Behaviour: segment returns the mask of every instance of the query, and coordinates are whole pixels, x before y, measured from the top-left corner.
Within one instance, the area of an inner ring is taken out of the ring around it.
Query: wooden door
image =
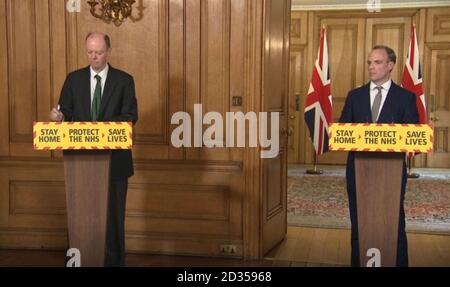
[[[428,44],[426,48],[426,57],[428,58],[426,70],[430,79],[428,88],[426,87],[426,94],[428,105],[428,109],[430,113],[430,119],[434,126],[434,152],[427,155],[427,167],[440,168],[450,168],[450,103],[450,44],[446,43]]]
[[[290,11],[290,1],[268,0],[266,3],[266,10],[264,30],[265,37],[264,46],[264,61],[262,110],[271,113],[275,112],[279,113],[279,152],[277,157],[262,159],[262,170],[263,206],[261,221],[262,219],[262,253],[264,254],[268,251],[284,238],[287,230],[287,202],[286,198],[287,160],[287,139],[288,135],[287,124],[287,106],[289,71],[289,33]]]

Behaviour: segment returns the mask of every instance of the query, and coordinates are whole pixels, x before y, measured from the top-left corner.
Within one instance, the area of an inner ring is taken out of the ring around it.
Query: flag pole
[[[416,179],[420,177],[420,174],[416,173],[412,173],[411,171],[412,165],[412,155],[410,154],[408,154],[407,158],[408,166],[408,170],[407,177],[412,179]]]
[[[410,42],[406,60],[402,78],[402,87],[414,93],[416,97],[416,103],[419,116],[419,123],[424,125],[427,121],[427,118],[425,100],[423,89],[422,75],[421,73],[419,52],[418,43],[416,32],[416,26],[413,22],[411,30]],[[420,174],[411,172],[414,153],[408,153],[406,158],[408,167],[407,177],[413,179],[420,178]]]
[[[323,173],[323,171],[317,169],[318,155],[328,151],[328,146],[326,146],[328,136],[327,132],[328,126],[332,121],[331,80],[329,70],[328,51],[328,47],[326,39],[326,33],[325,26],[322,26],[318,52],[313,71],[305,105],[305,121],[310,133],[310,138],[314,148],[314,169],[310,169],[306,170],[306,174],[318,175]]]
[[[317,156],[315,151],[314,153],[314,167],[315,168],[306,170],[306,174],[317,175],[323,174],[323,171],[319,169],[318,171],[317,166]]]

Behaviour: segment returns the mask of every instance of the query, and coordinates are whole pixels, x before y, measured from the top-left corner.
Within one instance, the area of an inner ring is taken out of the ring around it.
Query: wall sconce
[[[107,23],[114,22],[115,26],[120,26],[126,18],[131,16],[132,10],[132,5],[137,1],[133,0],[90,0],[86,2],[91,6],[90,11],[93,16],[101,19]],[[95,9],[98,4],[102,5],[99,9]]]

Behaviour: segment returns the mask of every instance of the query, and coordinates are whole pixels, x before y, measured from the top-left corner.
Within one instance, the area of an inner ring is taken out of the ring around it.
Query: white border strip
[[[341,4],[335,3],[337,4],[321,5],[291,5],[291,11],[308,11],[315,10],[313,11],[322,10],[367,10],[367,4]],[[450,7],[450,1],[431,1],[427,2],[413,2],[391,3],[385,3],[381,2],[381,9],[404,8],[410,8],[439,7],[446,6]]]

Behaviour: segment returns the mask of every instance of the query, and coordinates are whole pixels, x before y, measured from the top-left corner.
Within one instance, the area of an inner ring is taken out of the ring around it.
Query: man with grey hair
[[[138,118],[134,81],[132,76],[120,70],[113,68],[108,62],[108,57],[111,51],[110,39],[108,35],[98,32],[88,33],[86,40],[86,51],[90,66],[75,71],[69,74],[66,79],[61,92],[59,102],[59,108],[53,108],[49,115],[52,121],[85,122],[93,121],[130,122],[136,123]],[[115,150],[111,152],[110,171],[110,183],[108,205],[106,246],[105,255],[105,266],[125,266],[125,233],[124,228],[125,212],[128,178],[134,174],[131,150]]]
[[[340,119],[340,123],[395,123],[414,124],[419,123],[419,116],[416,104],[416,98],[414,94],[402,88],[394,83],[391,79],[391,74],[396,62],[396,57],[395,53],[391,48],[381,45],[376,45],[369,54],[367,59],[368,71],[370,82],[363,86],[355,89],[349,92]],[[355,152],[349,152],[347,163],[346,175],[351,225],[351,266],[360,266],[356,197],[355,176]],[[408,258],[407,241],[405,229],[405,223],[404,200],[407,178],[406,173],[406,165],[404,161],[403,166],[400,206],[398,238],[397,247],[397,266],[408,266]]]

